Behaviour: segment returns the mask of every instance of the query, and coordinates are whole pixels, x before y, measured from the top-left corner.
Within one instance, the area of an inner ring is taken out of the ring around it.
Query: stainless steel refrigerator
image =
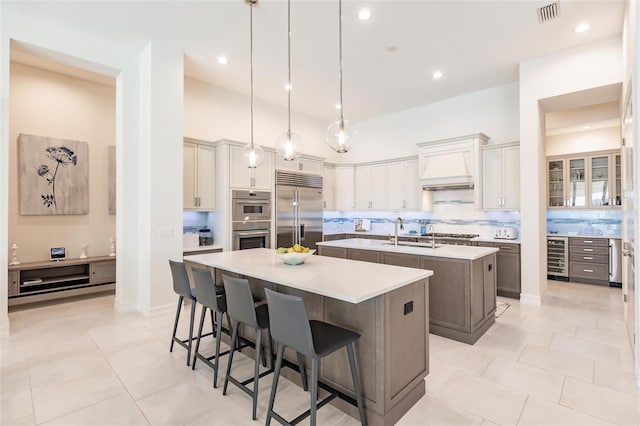
[[[290,247],[297,243],[312,249],[317,249],[316,243],[322,241],[323,233],[322,186],[322,177],[317,175],[308,175],[288,172],[276,171],[276,247]]]

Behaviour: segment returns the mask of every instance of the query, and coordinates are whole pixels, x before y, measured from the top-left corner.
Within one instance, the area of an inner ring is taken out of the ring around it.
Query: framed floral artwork
[[[39,136],[19,134],[19,155],[20,215],[77,215],[88,214],[89,209],[88,180],[88,144],[84,142]]]

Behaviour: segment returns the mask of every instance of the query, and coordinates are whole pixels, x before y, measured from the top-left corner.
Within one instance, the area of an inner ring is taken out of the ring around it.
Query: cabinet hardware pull
[[[326,210],[327,206],[327,202],[325,201],[323,201],[323,206]]]
[[[593,258],[591,257],[584,256],[583,259],[586,260],[593,260]]]
[[[594,242],[590,240],[583,240],[584,243],[588,244],[592,244]]]
[[[583,251],[588,252],[593,252],[593,249],[588,248],[584,248]]]
[[[586,272],[593,273],[594,271],[590,269],[585,269],[582,271]]]

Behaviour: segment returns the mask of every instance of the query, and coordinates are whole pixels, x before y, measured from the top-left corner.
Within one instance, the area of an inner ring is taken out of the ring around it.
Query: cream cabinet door
[[[274,171],[274,154],[269,152],[265,152],[265,157],[263,163],[255,169],[255,185],[252,186],[251,175],[251,170],[248,166],[247,160],[244,156],[242,147],[230,146],[230,186],[234,188],[255,189],[271,190]]]
[[[418,159],[404,161],[404,168],[405,172],[404,174],[405,182],[404,180],[405,196],[404,209],[411,210],[419,210],[421,206],[422,189],[419,182],[418,169]]]
[[[355,206],[355,200],[354,175],[355,171],[353,166],[336,166],[335,171],[335,206],[336,210],[352,210]]]
[[[370,192],[369,192],[371,203],[371,208],[375,210],[387,209],[388,205],[387,201],[388,197],[387,186],[387,165],[385,164],[370,165]]]
[[[323,180],[323,210],[336,210],[335,193],[335,176],[336,170],[332,167],[324,167]]]
[[[324,161],[322,160],[304,157],[300,157],[299,162],[298,169],[300,172],[313,174],[322,175],[324,170]]]
[[[371,209],[373,205],[371,194],[371,166],[355,166],[355,210],[364,210]]]
[[[387,177],[385,186],[387,189],[387,207],[392,210],[396,210],[403,209],[406,201],[405,192],[406,194],[405,171],[405,164],[402,162],[395,162],[387,164]]]
[[[197,145],[197,193],[198,209],[209,210],[215,210],[215,163],[215,147],[207,145]]]
[[[520,150],[519,146],[514,146],[512,147],[506,147],[502,149],[502,156],[501,163],[503,188],[502,199],[502,208],[507,209],[520,209]]]
[[[196,196],[197,192],[196,184],[197,178],[197,145],[190,143],[184,143],[183,154],[183,209],[197,209],[197,204]]]
[[[501,149],[496,148],[494,149],[486,149],[482,151],[482,166],[483,174],[482,178],[483,200],[483,209],[498,209],[502,208],[502,195],[501,158]]]

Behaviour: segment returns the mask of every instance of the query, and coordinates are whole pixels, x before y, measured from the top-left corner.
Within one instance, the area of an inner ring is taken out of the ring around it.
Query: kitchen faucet
[[[427,230],[427,234],[431,233],[431,248],[433,249],[437,248],[435,246],[435,232],[433,224],[430,224]]]
[[[404,229],[403,222],[401,218],[402,217],[397,217],[397,218],[395,221],[395,233],[394,246],[397,247],[398,247],[398,224],[400,228],[400,229]]]

